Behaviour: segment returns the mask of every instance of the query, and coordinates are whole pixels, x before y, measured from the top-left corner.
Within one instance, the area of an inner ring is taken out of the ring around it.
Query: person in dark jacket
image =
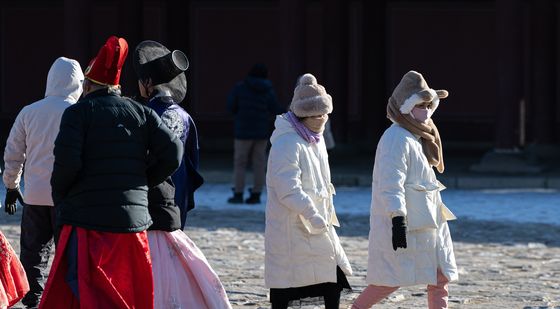
[[[180,209],[181,223],[180,228],[184,229],[186,222],[187,212],[195,207],[194,196],[195,191],[203,184],[203,177],[198,173],[199,155],[198,134],[193,118],[178,104],[186,98],[187,84],[185,73],[189,64],[186,54],[178,50],[171,51],[157,41],[145,40],[136,47],[133,58],[134,68],[138,77],[138,84],[141,96],[148,100],[147,106],[153,109],[161,118],[163,122],[176,136],[182,142],[184,149],[184,154],[179,167],[171,177],[175,186],[175,202]]]
[[[228,203],[244,203],[243,196],[245,184],[245,173],[247,166],[251,162],[254,178],[253,187],[249,189],[250,196],[244,202],[252,205],[260,203],[260,196],[265,182],[266,150],[270,133],[270,123],[272,116],[282,113],[284,109],[279,106],[271,81],[267,79],[268,73],[267,67],[263,64],[258,63],[253,66],[244,80],[235,85],[227,98],[227,108],[234,116],[234,180],[233,197],[228,199]]]
[[[194,192],[202,182],[192,182],[199,176],[189,155],[196,154],[195,163],[198,158],[198,152],[195,127],[189,125],[190,116],[176,103],[182,101],[186,94],[186,81],[184,72],[188,67],[188,59],[184,53],[177,50],[171,51],[156,41],[143,41],[135,49],[133,62],[138,77],[140,94],[148,100],[148,106],[154,108],[164,122],[186,146],[196,146],[186,150],[183,159],[183,166],[192,168],[175,172],[173,176],[148,191],[149,210],[153,223],[148,232],[154,287],[154,300],[155,308],[207,308],[226,309],[231,308],[225,291],[218,277],[200,250],[182,230],[187,209],[180,209],[176,203],[179,189],[174,186],[174,178],[182,184],[180,190],[192,198]],[[186,184],[197,184],[197,187],[186,187]],[[188,203],[189,208],[194,207],[194,203]],[[184,195],[178,201],[185,202]],[[189,142],[192,137],[195,143]]]
[[[128,45],[125,39],[111,36],[85,71],[84,97],[63,112],[59,133],[55,141],[54,155],[55,159],[51,180],[53,200],[61,230],[54,261],[39,308],[72,308],[76,306],[92,308],[153,308],[153,281],[146,229],[153,223],[148,210],[148,189],[164,181],[179,167],[183,151],[181,143],[153,110],[127,98],[121,97],[119,82],[121,70],[128,52]]]

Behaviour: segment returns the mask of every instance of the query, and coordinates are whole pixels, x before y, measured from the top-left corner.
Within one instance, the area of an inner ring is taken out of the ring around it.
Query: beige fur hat
[[[318,84],[316,79],[311,73],[307,73],[299,78],[297,85],[295,89],[292,101],[290,105],[290,110],[298,117],[305,117],[322,115],[331,113],[333,109],[331,96],[327,93],[324,87]]]
[[[391,97],[395,100],[399,109],[402,114],[408,114],[411,112],[415,105],[425,102],[432,102],[433,106],[433,110],[437,109],[440,99],[446,98],[448,95],[448,91],[444,90],[435,90],[428,87],[427,83],[421,74],[415,71],[408,71],[403,77],[394,90]]]

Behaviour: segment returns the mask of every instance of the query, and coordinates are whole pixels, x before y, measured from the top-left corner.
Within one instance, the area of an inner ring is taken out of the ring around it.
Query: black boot
[[[260,198],[261,192],[253,192],[252,189],[249,189],[250,196],[245,200],[245,203],[248,204],[259,204],[261,203]]]
[[[237,204],[242,204],[243,202],[243,192],[235,192],[233,188],[232,191],[234,191],[233,195],[234,196],[228,199],[228,203]]]

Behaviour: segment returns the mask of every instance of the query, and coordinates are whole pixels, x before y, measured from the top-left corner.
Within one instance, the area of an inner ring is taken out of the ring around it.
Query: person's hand
[[[327,227],[327,223],[325,219],[320,215],[317,213],[308,218],[308,219],[312,227],[319,230],[324,229]]]
[[[398,248],[407,248],[406,234],[407,228],[404,216],[397,216],[392,218],[392,245],[395,252]]]
[[[24,205],[23,204],[23,198],[21,192],[18,187],[14,189],[7,189],[7,191],[5,199],[5,212],[11,215],[15,214],[15,213],[17,209],[16,201],[19,200],[20,204]]]

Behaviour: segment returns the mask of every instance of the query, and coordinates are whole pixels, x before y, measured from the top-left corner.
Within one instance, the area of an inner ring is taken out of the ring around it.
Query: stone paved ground
[[[455,250],[460,272],[460,281],[450,284],[450,308],[521,308],[535,306],[560,306],[560,226],[542,226],[534,224],[504,223],[462,220],[450,224],[455,241]],[[223,212],[199,210],[190,215],[187,234],[199,245],[221,277],[234,308],[269,308],[267,301],[267,291],[263,285],[264,216],[263,212],[241,211]],[[348,279],[356,292],[344,296],[341,308],[346,308],[365,286],[365,277],[367,266],[367,236],[369,225],[367,216],[340,216],[342,227],[339,231],[342,243],[356,273]],[[399,290],[378,307],[382,308],[426,308],[426,287],[416,286]]]
[[[552,308],[560,305],[560,226],[531,224],[487,222],[467,220],[461,220],[450,224],[455,243],[455,250],[460,272],[460,281],[450,285],[450,308]],[[196,208],[189,216],[186,232],[202,250],[221,278],[234,308],[270,308],[263,280],[264,238],[264,213],[255,211],[237,210],[229,212]],[[367,216],[340,216],[342,227],[339,231],[342,243],[353,266],[355,273],[349,280],[355,291],[343,296],[341,308],[346,308],[364,287],[367,262],[367,234],[369,229]],[[426,308],[426,287],[416,286],[399,290],[377,307],[382,308]],[[19,222],[20,212],[15,216],[8,217],[4,213],[0,214],[0,227],[19,253]]]

